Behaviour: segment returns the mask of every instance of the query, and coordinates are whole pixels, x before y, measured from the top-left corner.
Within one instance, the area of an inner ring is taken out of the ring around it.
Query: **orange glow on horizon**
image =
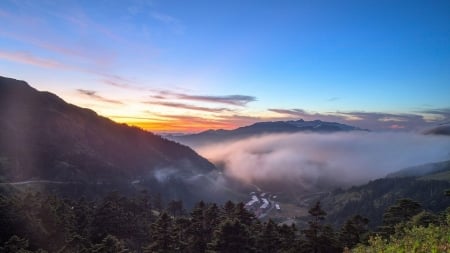
[[[204,120],[204,121],[175,120],[159,121],[127,121],[111,119],[118,123],[124,123],[131,126],[135,126],[151,132],[162,132],[185,133],[193,133],[200,132],[211,129],[233,129],[240,126],[227,122],[221,122]]]

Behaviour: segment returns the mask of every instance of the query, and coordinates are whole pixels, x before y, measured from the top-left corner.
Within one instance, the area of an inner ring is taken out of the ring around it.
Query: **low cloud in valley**
[[[407,167],[446,160],[450,160],[450,138],[446,137],[427,136],[410,133],[391,133],[353,132],[351,133],[319,134],[306,133],[288,134],[274,134],[223,143],[211,144],[195,148],[199,153],[213,162],[223,167],[226,175],[249,184],[269,184],[273,186],[297,186],[306,189],[314,189],[320,184],[326,184],[336,186],[348,186],[354,184],[363,183],[376,178],[382,177],[391,172]]]

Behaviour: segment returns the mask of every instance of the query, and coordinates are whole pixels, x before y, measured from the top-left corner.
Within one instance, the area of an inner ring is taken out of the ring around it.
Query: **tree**
[[[173,232],[172,221],[171,217],[167,213],[163,212],[159,217],[153,225],[152,228],[152,242],[149,246],[144,249],[144,253],[168,253],[175,252],[174,247],[175,238],[172,233]]]
[[[277,226],[278,230],[279,240],[279,250],[283,252],[296,252],[296,251],[295,247],[297,243],[296,236],[296,232],[297,230],[294,224],[290,226],[284,224],[280,226]]]
[[[188,239],[190,224],[191,224],[189,218],[185,217],[176,217],[174,221],[173,229],[173,233],[175,241],[174,248],[176,252],[187,252],[188,244]]]
[[[249,227],[253,224],[256,219],[255,215],[249,212],[245,209],[245,205],[241,202],[235,206],[234,217],[235,217],[239,220],[245,225]]]
[[[323,252],[339,252],[340,250],[336,238],[335,234],[330,226],[326,226],[322,224],[326,216],[326,212],[322,209],[319,201],[308,211],[311,216],[311,219],[308,223],[308,228],[302,231],[305,236],[304,250],[307,250],[304,252],[312,252],[316,253]]]
[[[123,243],[114,236],[110,235],[107,235],[101,242],[100,244],[96,244],[92,249],[92,253],[125,253],[129,251],[124,247]]]
[[[0,247],[0,252],[5,253],[32,253],[33,251],[28,250],[29,245],[28,240],[19,237],[15,235],[14,235],[6,242],[5,242],[3,247]],[[40,250],[36,251],[39,252],[44,253],[45,251]]]
[[[341,229],[339,236],[340,243],[345,247],[352,248],[359,243],[367,241],[368,231],[368,226],[369,220],[366,218],[359,215],[355,215],[345,223]]]
[[[232,220],[226,220],[220,224],[220,225],[214,233],[213,241],[209,246],[210,252],[231,253],[244,253],[253,252],[253,248],[251,243],[250,236],[249,232],[246,226],[236,219]]]
[[[399,199],[396,204],[389,207],[385,212],[383,216],[383,225],[380,229],[380,234],[386,237],[393,234],[395,231],[395,227],[398,223],[400,226],[410,220],[414,216],[422,211],[421,205],[417,202],[410,199]]]
[[[272,220],[269,220],[264,226],[262,230],[262,232],[259,236],[257,242],[257,247],[260,252],[269,253],[273,253],[277,252],[280,247],[280,241],[277,226]]]
[[[229,201],[227,201],[223,207],[222,216],[222,218],[223,220],[228,218],[229,219],[233,219],[235,214],[235,204],[233,202]]]
[[[207,239],[209,235],[207,230],[207,226],[205,218],[206,206],[204,202],[200,201],[194,208],[191,213],[191,222],[189,230],[188,251],[194,253],[201,253],[206,251],[207,243]]]

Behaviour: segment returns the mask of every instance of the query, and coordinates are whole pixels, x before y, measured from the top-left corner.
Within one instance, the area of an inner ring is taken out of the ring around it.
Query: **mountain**
[[[383,214],[387,207],[395,204],[397,200],[404,198],[412,199],[419,202],[425,210],[430,210],[436,213],[444,211],[450,204],[450,198],[445,195],[445,191],[450,189],[450,162],[445,162],[429,164],[400,170],[400,172],[391,174],[387,177],[374,180],[366,184],[358,186],[354,186],[346,190],[338,189],[322,197],[320,200],[323,204],[324,209],[328,212],[327,220],[338,227],[342,225],[345,221],[354,215],[359,214],[366,216],[370,221],[369,225],[373,229],[382,224],[382,220]],[[419,168],[424,170],[419,172]]]
[[[244,138],[266,134],[279,133],[288,133],[307,132],[326,133],[348,131],[367,131],[367,130],[343,124],[332,122],[326,122],[318,120],[310,121],[305,121],[302,119],[295,121],[284,121],[260,122],[247,126],[242,127],[231,130],[208,130],[200,133],[180,136],[167,136],[171,139],[189,146],[197,146],[212,142],[220,142]]]
[[[445,162],[432,163],[416,166],[405,168],[398,171],[389,174],[385,177],[391,178],[400,177],[416,177],[428,175],[432,175],[441,172],[450,171],[450,161],[443,161]]]
[[[172,191],[176,191],[177,185],[159,187],[165,182],[172,182],[179,183],[181,194],[185,194],[186,189],[190,188],[186,184],[182,185],[186,179],[198,178],[216,172],[215,166],[188,147],[179,144],[138,128],[116,123],[89,110],[67,103],[53,93],[38,91],[30,86],[25,82],[0,76],[0,182],[35,181],[48,182],[73,182],[98,185],[115,182],[128,184],[147,181],[149,185],[162,191],[168,187]]]

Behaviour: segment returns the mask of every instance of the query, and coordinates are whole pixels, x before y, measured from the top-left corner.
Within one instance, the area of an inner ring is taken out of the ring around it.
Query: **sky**
[[[347,0],[215,1],[134,0],[130,1],[2,0],[0,4],[0,75],[27,81],[33,87],[55,93],[71,103],[88,108],[115,121],[138,126],[154,132],[196,132],[208,129],[230,129],[260,121],[274,120],[317,119],[344,123],[377,131],[416,131],[450,122],[450,1],[387,1],[379,0],[351,1]]]

